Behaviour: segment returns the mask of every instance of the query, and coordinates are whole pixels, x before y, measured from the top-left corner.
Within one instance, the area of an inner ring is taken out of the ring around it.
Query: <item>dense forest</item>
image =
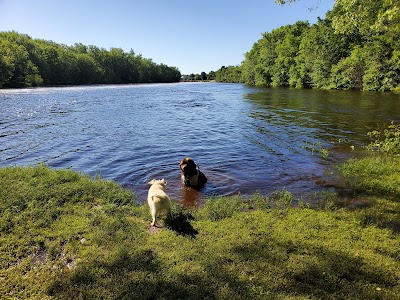
[[[189,75],[182,75],[182,77],[181,81],[189,82],[196,81],[210,81],[215,80],[215,71],[210,71],[208,74],[204,72],[201,72],[201,74],[195,74],[193,73]]]
[[[68,46],[49,41],[38,39],[33,39],[27,35],[18,33],[14,32],[0,32],[0,88],[65,85],[99,84],[141,83],[164,82],[176,82],[180,80],[181,74],[177,68],[155,63],[151,60],[135,54],[133,50],[127,53],[119,48],[112,48],[108,50],[94,46],[87,46],[79,43],[72,46]]]
[[[216,81],[225,82],[244,82],[251,85],[270,86],[284,86],[327,89],[350,89],[370,91],[400,91],[400,0],[336,0],[332,11],[328,12],[325,19],[319,19],[316,24],[311,25],[307,22],[300,21],[292,25],[283,26],[270,32],[264,33],[261,39],[256,42],[250,51],[245,54],[244,62],[237,66],[221,67],[216,73]],[[292,1],[276,1],[282,3]]]

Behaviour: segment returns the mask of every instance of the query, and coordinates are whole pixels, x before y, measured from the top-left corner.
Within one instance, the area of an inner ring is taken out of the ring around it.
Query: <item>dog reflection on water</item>
[[[202,196],[200,192],[196,189],[190,188],[191,187],[182,186],[181,201],[182,208],[183,207],[194,207],[199,205],[202,199]]]

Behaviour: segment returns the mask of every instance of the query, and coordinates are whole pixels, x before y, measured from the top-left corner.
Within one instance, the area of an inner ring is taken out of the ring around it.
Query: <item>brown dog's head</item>
[[[186,175],[186,174],[191,176],[196,175],[197,171],[197,166],[193,160],[193,159],[186,157],[188,158],[183,158],[180,162],[180,167],[182,174]]]
[[[197,165],[193,160],[193,159],[187,157],[181,160],[180,163],[181,175],[182,183],[186,186],[199,189],[203,187],[206,183],[207,181],[207,177],[200,171],[198,166]]]
[[[191,177],[196,175],[198,171],[197,168],[197,166],[193,160],[193,159],[186,157],[188,158],[183,158],[180,162],[180,167],[181,173],[184,177],[185,181],[185,184],[189,183],[188,185],[190,185],[190,180]]]

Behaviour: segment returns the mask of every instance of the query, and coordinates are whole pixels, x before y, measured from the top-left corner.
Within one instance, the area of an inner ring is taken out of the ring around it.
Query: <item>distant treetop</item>
[[[94,46],[77,43],[72,46],[68,46],[45,40],[33,39],[29,35],[12,32],[0,32],[0,87],[12,88],[39,86],[94,84],[150,83],[157,82],[178,82],[182,75],[176,67],[170,67],[164,64],[158,64],[149,59],[144,58],[140,55],[136,55],[133,50],[128,53],[119,48],[112,48],[108,50]]]

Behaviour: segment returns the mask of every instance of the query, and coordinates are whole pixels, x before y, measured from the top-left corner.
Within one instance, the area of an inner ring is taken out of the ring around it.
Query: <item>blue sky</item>
[[[307,20],[311,23],[315,23],[318,17],[324,18],[327,11],[333,8],[334,0],[302,0],[290,5],[279,6],[272,0],[250,0],[244,1],[230,0],[202,0],[198,1],[184,0],[71,0],[0,0],[0,31],[14,30],[34,37],[68,45],[79,43],[107,48],[118,47],[126,51],[132,49],[139,54],[156,62],[178,67],[183,74],[207,72],[218,69],[223,65],[238,65],[243,61],[244,55],[261,36],[262,32],[268,32],[283,25],[292,24],[299,20]]]

